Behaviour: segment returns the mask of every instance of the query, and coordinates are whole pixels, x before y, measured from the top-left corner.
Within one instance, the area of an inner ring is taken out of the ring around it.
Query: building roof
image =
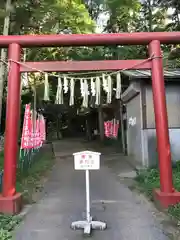
[[[151,71],[149,70],[125,70],[124,69],[123,74],[131,78],[150,78],[151,76]],[[180,79],[180,69],[175,69],[177,70],[164,70],[164,77],[167,78]]]

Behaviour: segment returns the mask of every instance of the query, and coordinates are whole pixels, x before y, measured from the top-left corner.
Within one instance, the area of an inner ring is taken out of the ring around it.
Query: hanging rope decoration
[[[92,79],[91,77],[91,94],[93,97],[96,96],[96,84],[93,77]]]
[[[112,79],[110,75],[107,77],[108,88],[107,91],[108,89],[107,94],[107,103],[111,103],[112,99]]]
[[[112,101],[113,89],[113,80],[115,79],[112,79],[111,74],[107,75],[106,74],[102,74],[102,76],[92,77],[90,79],[90,83],[88,82],[89,78],[85,79],[85,78],[78,79],[80,80],[80,90],[81,96],[83,100],[82,103],[82,107],[87,108],[88,108],[89,104],[89,97],[90,93],[92,97],[95,97],[95,105],[100,105],[101,101],[101,86],[102,84],[102,88],[106,94],[107,98],[107,102],[109,105]],[[63,98],[63,93],[66,94],[70,89],[70,94],[69,105],[72,106],[74,105],[75,95],[74,97],[75,91],[75,83],[76,79],[72,77],[71,78],[64,75],[62,79],[59,75],[58,80],[58,84],[55,103],[58,104],[62,104],[64,103]],[[116,93],[115,95],[116,99],[120,99],[121,95],[121,74],[119,71],[116,75]],[[48,75],[45,75],[45,85],[44,96],[44,100],[48,101],[49,99],[49,90]],[[91,98],[90,103],[93,99]],[[89,92],[89,88],[90,86],[90,90]]]
[[[60,76],[58,78],[58,84],[56,96],[56,99],[55,103],[58,104],[63,104],[64,103],[63,98],[63,89],[62,80]]]
[[[96,77],[96,99],[95,103],[96,105],[100,105],[101,101],[101,84],[100,77]]]
[[[44,87],[44,101],[49,101],[50,100],[49,97],[49,84],[48,79],[48,75],[46,72],[45,76]]]
[[[88,81],[89,80],[85,79],[85,89],[86,103],[86,107],[88,107],[89,103],[89,94],[90,96],[89,88]]]
[[[22,94],[22,91],[23,87],[28,87],[29,83],[28,77],[29,79],[28,72],[24,72],[26,73],[22,73],[21,76],[21,81],[20,90],[20,94]]]
[[[106,93],[107,95],[108,91],[108,82],[107,77],[104,73],[102,76],[102,83],[103,89]]]
[[[87,108],[88,106],[89,91],[88,90],[88,84],[86,78],[85,80],[83,79],[80,80],[81,88],[81,95],[83,98],[82,107]]]
[[[73,78],[71,78],[70,81],[70,100],[69,104],[70,106],[74,105],[74,96],[75,82]]]
[[[119,71],[116,76],[116,99],[120,99],[121,95],[121,74]]]
[[[68,80],[66,76],[64,76],[64,85],[63,83],[64,87],[64,93],[66,94],[68,91]]]
[[[84,90],[84,80],[82,79],[80,79],[80,89],[81,95],[84,99],[84,93],[85,95]]]

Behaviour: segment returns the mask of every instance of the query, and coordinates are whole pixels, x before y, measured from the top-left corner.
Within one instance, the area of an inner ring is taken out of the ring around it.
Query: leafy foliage
[[[27,0],[14,0],[12,4],[12,8],[10,9],[11,13],[11,34],[38,33],[63,33],[63,31],[68,30],[72,33],[88,33],[92,32],[95,25],[93,21],[89,16],[89,14],[84,4],[81,4],[79,0],[74,0],[70,1],[66,0],[63,1],[59,0],[41,0],[43,1],[35,0],[31,1]],[[2,9],[0,15],[0,20],[3,21],[5,13]],[[21,20],[23,15],[23,21]],[[1,4],[2,8],[3,10],[3,6]]]
[[[99,14],[104,12],[104,0],[84,0],[85,6],[86,6],[88,10],[90,15],[91,15],[92,19],[93,19],[97,20],[99,16]]]
[[[106,2],[106,6],[107,10],[109,13],[109,19],[106,27],[105,30],[109,32],[129,32],[134,30],[135,22],[137,18],[137,15],[139,11],[141,6],[139,1],[137,0],[125,0],[121,1],[115,0],[107,0]]]
[[[140,189],[140,191],[144,192],[151,200],[153,200],[152,195],[153,189],[159,188],[160,186],[160,180],[159,171],[157,168],[143,170],[139,172],[136,178],[136,180]],[[178,161],[173,167],[173,180],[175,188],[178,191],[180,191],[180,161]],[[180,204],[176,204],[178,205],[171,206],[169,207],[168,212],[171,216],[175,217],[179,222],[180,218]]]
[[[11,231],[20,223],[21,219],[20,217],[14,216],[10,216],[0,215],[0,239],[5,240],[11,239],[12,238]]]
[[[147,170],[143,170],[139,172],[136,178],[136,180],[141,188],[150,199],[152,200],[152,193],[154,188],[158,188],[160,183],[159,172],[157,169],[149,169]]]

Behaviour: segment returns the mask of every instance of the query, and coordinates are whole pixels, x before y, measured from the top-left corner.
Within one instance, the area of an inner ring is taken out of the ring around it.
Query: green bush
[[[144,170],[138,172],[135,180],[136,180],[141,191],[145,193],[151,200],[153,200],[152,195],[153,189],[161,187],[160,186],[160,181],[159,170],[155,168],[150,169]],[[174,185],[176,190],[180,191],[180,161],[177,161],[175,165],[173,167],[173,179]],[[172,216],[176,218],[178,220],[180,220],[180,202],[179,204],[172,206],[171,205],[168,209],[168,213]]]
[[[137,181],[140,187],[140,189],[144,191],[147,196],[151,199],[152,199],[152,192],[154,188],[158,188],[160,183],[159,182],[159,171],[156,169],[150,169],[146,170],[142,170],[137,173],[136,181]]]

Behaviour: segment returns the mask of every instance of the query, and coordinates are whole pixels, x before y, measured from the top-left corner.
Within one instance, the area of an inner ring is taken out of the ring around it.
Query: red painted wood
[[[8,79],[8,87],[7,104],[6,119],[5,142],[4,165],[3,191],[3,197],[9,197],[15,195],[16,191],[16,173],[17,167],[18,145],[18,141],[20,113],[20,65],[14,62],[11,62],[10,65]],[[20,61],[20,51],[21,49],[19,44],[14,43],[9,46],[8,55],[9,53],[9,58],[15,61]]]
[[[138,32],[134,33],[100,34],[69,34],[47,35],[26,35],[0,36],[0,47],[6,47],[12,43],[17,43],[24,47],[43,47],[47,46],[51,47],[60,46],[82,46],[113,45],[145,45],[149,44],[153,40],[159,40],[163,44],[173,44],[180,43],[180,32]]]
[[[166,102],[165,86],[163,72],[163,66],[160,43],[159,41],[155,40],[150,43],[149,47],[149,51],[150,55],[154,54],[155,57],[158,57],[152,60],[152,87],[154,107],[155,119],[156,128],[157,142],[158,154],[159,158],[160,178],[160,187],[161,191],[167,193],[172,193],[173,191],[172,174],[171,156],[169,136],[168,125],[168,120]]]
[[[151,61],[141,60],[109,60],[104,61],[66,61],[38,62],[30,62],[22,63],[24,65],[21,65],[20,70],[22,72],[36,72],[35,68],[36,69],[43,71],[50,72],[70,72],[89,71],[112,70],[133,69],[151,69]]]

